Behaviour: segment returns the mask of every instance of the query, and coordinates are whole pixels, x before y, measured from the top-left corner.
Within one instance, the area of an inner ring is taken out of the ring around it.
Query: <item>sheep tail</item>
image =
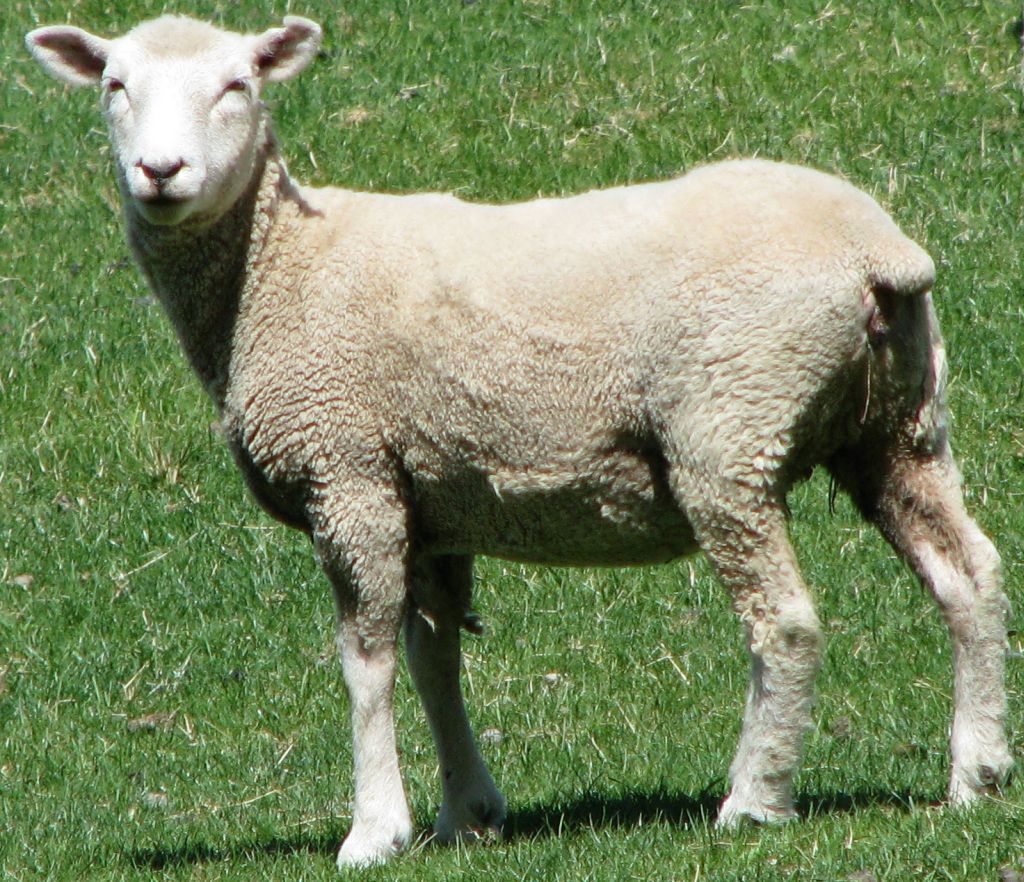
[[[867,360],[867,400],[871,400],[872,365],[890,374],[895,368],[897,376],[890,376],[883,395],[897,387],[904,401],[917,401],[910,429],[914,448],[933,452],[946,443],[947,431],[946,395],[947,371],[945,351],[930,293],[935,280],[935,264],[926,252],[908,239],[902,239],[900,251],[887,255],[888,259],[877,263],[868,272],[869,287],[865,297],[865,305],[869,307],[867,331],[871,350],[879,355],[893,345],[906,354],[894,362],[887,358]],[[862,426],[868,416],[866,407],[860,418]]]
[[[884,255],[877,256],[869,261],[868,272],[868,281],[872,291],[877,294],[901,297],[914,297],[928,292],[935,283],[935,266],[933,260],[919,245],[901,236],[900,247]]]

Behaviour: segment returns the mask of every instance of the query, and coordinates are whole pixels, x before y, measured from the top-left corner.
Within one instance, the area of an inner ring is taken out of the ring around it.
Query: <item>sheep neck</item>
[[[150,224],[126,203],[128,242],[150,286],[171,321],[191,365],[219,410],[223,410],[236,321],[251,269],[258,262],[284,189],[289,189],[289,177],[271,136],[256,162],[251,183],[232,207],[213,223],[199,227],[178,226],[168,227]]]

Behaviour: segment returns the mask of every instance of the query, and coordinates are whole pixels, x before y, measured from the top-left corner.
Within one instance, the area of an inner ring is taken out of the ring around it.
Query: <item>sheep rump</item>
[[[943,348],[931,300],[933,263],[868,196],[831,176],[778,163],[743,159],[702,167],[676,180],[503,206],[471,204],[440,194],[397,196],[299,187],[288,175],[258,96],[263,84],[295,76],[315,55],[320,28],[296,16],[262,35],[234,35],[191,20],[164,17],[111,41],[63,25],[31,32],[27,44],[46,69],[70,83],[102,83],[131,248],[221,414],[229,444],[256,497],[274,516],[309,533],[336,594],[339,652],[352,707],[355,768],[354,823],[338,857],[342,867],[379,863],[409,843],[412,827],[395,751],[392,704],[397,636],[404,624],[410,669],[438,749],[444,799],[434,828],[439,839],[471,838],[500,830],[506,806],[475,745],[459,688],[460,626],[471,625],[472,558],[476,553],[558,564],[628,564],[669,560],[700,548],[710,557],[745,627],[753,663],[743,728],[719,822],[786,820],[821,657],[822,631],[786,534],[786,492],[822,464],[932,591],[947,620],[954,647],[955,690],[950,800],[963,805],[1001,787],[1012,765],[1004,730],[1003,654],[1005,609],[996,550],[965,511],[948,439]]]

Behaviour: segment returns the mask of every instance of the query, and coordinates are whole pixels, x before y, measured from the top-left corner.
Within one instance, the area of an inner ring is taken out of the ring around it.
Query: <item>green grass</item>
[[[38,71],[20,45],[29,27],[65,19],[109,34],[162,10],[164,2],[79,0],[10,0],[0,21],[6,63],[0,67],[0,880],[329,878],[349,820],[350,746],[341,677],[329,655],[332,603],[303,538],[267,521],[247,497],[210,425],[214,416],[126,256],[104,133],[90,92],[68,92]],[[325,24],[325,53],[301,80],[277,88],[271,98],[293,172],[305,181],[397,190],[439,189],[496,201],[665,176],[712,158],[755,153],[836,171],[877,196],[939,262],[937,302],[949,348],[956,441],[971,507],[1005,556],[1008,593],[1020,608],[1024,523],[1024,300],[1020,297],[1022,123],[1015,2],[601,2],[345,3],[309,0],[292,8]],[[950,696],[949,653],[940,618],[906,572],[842,500],[832,516],[821,476],[794,493],[792,534],[830,634],[816,717],[798,787],[804,823],[724,834],[710,827],[738,731],[746,668],[738,626],[702,560],[637,571],[555,571],[481,560],[477,601],[490,633],[468,643],[466,686],[477,731],[493,730],[483,749],[510,801],[509,839],[486,849],[421,849],[367,879],[771,879],[988,880],[1024,857],[1022,786],[968,815],[942,809]],[[403,672],[397,701],[401,748],[417,828],[428,830],[439,794],[427,727]],[[196,2],[177,7],[251,30],[271,25],[284,9],[263,0]],[[1020,655],[1008,661],[1011,741],[1023,756]],[[1011,618],[1011,647],[1021,650],[1020,613]]]

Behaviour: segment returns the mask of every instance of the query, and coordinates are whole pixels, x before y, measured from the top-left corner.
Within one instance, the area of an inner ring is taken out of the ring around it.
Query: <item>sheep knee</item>
[[[824,648],[824,634],[818,617],[808,599],[807,603],[780,611],[779,616],[775,623],[775,638],[771,645],[771,653],[781,659],[787,667],[815,674],[820,667]]]
[[[780,605],[775,613],[755,622],[750,629],[750,647],[753,669],[753,688],[773,695],[776,701],[790,706],[793,721],[800,719],[809,725],[809,712],[813,697],[813,683],[820,668],[824,651],[824,637],[821,623],[807,595]]]

